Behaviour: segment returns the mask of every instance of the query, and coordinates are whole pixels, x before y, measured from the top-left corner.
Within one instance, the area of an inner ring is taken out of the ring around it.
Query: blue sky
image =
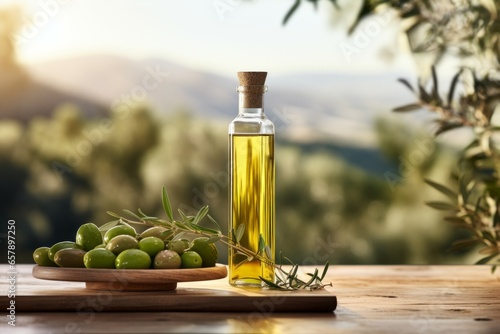
[[[357,1],[339,1],[344,8],[341,16],[333,11],[333,6],[327,1],[320,2],[319,11],[306,1],[286,26],[282,26],[281,21],[293,0],[252,0],[210,0],[206,1],[186,0],[179,1],[139,0],[85,0],[26,0],[16,2],[25,8],[25,25],[18,36],[19,46],[18,58],[24,63],[32,63],[87,54],[114,54],[136,59],[159,57],[190,67],[230,76],[238,70],[264,70],[279,73],[306,72],[379,72],[399,70],[411,70],[414,65],[407,52],[398,51],[391,62],[383,61],[380,56],[384,45],[392,46],[393,51],[404,47],[394,28],[397,23],[389,16],[383,16],[368,22],[358,30],[358,34],[350,37],[346,36],[347,21],[356,11]],[[11,0],[0,0],[0,4],[14,2]]]

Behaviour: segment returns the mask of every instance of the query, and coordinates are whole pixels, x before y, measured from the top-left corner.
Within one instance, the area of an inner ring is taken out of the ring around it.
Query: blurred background
[[[421,72],[400,34],[398,18],[388,13],[369,19],[357,30],[366,34],[347,34],[350,24],[361,8],[361,1],[338,1],[341,11],[327,1],[319,1],[318,8],[304,4],[284,25],[282,20],[295,1],[232,0],[196,1],[104,1],[39,0],[33,1],[0,1],[0,216],[4,227],[10,218],[16,221],[17,263],[32,263],[32,250],[63,240],[73,240],[78,226],[88,221],[101,225],[112,219],[105,212],[141,208],[145,213],[162,216],[160,186],[166,185],[174,206],[191,213],[208,203],[211,214],[227,233],[227,125],[237,114],[236,72],[243,70],[268,70],[265,110],[276,126],[276,193],[277,249],[298,263],[317,264],[327,261],[338,264],[418,264],[471,263],[474,254],[447,252],[447,248],[463,233],[444,222],[440,213],[423,203],[441,196],[422,181],[426,177],[447,184],[457,160],[457,150],[444,137],[436,141],[428,129],[429,119],[424,112],[411,116],[392,113],[391,109],[416,99],[397,79],[414,80]],[[449,79],[456,64],[451,63],[442,70]],[[218,261],[227,261],[223,248]]]

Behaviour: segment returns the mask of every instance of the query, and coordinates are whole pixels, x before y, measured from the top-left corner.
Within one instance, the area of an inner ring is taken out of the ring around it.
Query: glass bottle
[[[271,261],[274,262],[275,252],[275,176],[274,153],[274,124],[264,115],[263,100],[263,94],[268,90],[264,83],[268,72],[238,72],[239,86],[237,90],[239,94],[239,115],[229,124],[229,169],[230,173],[229,232],[233,239],[241,237],[239,241],[240,245],[266,258],[265,252],[258,245],[262,242],[270,248]],[[259,276],[274,281],[274,269],[272,265],[262,262],[255,258],[250,260],[245,256],[237,253],[234,249],[229,248],[229,283],[238,286],[262,286]]]

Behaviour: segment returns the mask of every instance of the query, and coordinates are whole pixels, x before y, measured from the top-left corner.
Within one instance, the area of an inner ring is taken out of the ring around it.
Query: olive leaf
[[[198,225],[195,224],[190,222],[190,223],[187,224],[194,230],[192,231],[200,231],[211,234],[219,235],[220,231],[210,228],[204,226]]]
[[[444,122],[435,133],[435,136],[437,136],[445,132],[459,128],[463,127],[464,126],[462,123],[454,122]]]
[[[220,232],[221,228],[219,224],[217,223],[215,219],[208,214],[207,213],[207,217],[211,222],[211,223],[215,225]]]
[[[119,220],[114,220],[104,224],[98,228],[102,232],[104,232],[115,226],[119,223],[120,220],[118,219]]]
[[[231,228],[230,232],[230,236],[232,240],[233,243],[235,244],[239,244],[239,243],[236,238],[236,234],[234,228]]]
[[[193,221],[192,223],[196,225],[197,224],[206,216],[209,210],[209,209],[208,205],[205,205],[199,210],[195,216]]]
[[[474,264],[485,264],[487,263],[499,255],[500,254],[496,253],[492,255],[490,255],[479,260]]]
[[[220,240],[221,240],[222,237],[218,235],[214,236],[212,236],[206,240],[206,242],[207,244],[214,243]]]
[[[451,104],[453,100],[454,92],[459,78],[462,73],[462,69],[457,73],[455,74],[451,82],[449,91],[447,99],[448,106],[451,106]]]
[[[245,224],[240,224],[237,229],[236,232],[235,237],[236,243],[240,243],[242,237],[243,237],[245,230]]]
[[[170,220],[171,222],[174,221],[171,205],[166,188],[163,185],[162,190],[162,204],[165,212],[167,216]]]
[[[450,198],[450,199],[455,200],[458,198],[458,193],[457,193],[454,191],[445,186],[433,181],[429,179],[424,179],[424,182],[431,186],[435,189],[442,193]]]
[[[259,236],[258,251],[259,254],[263,252],[265,247],[266,246],[265,241],[262,235],[262,234]]]
[[[268,259],[273,260],[274,260],[272,256],[272,252],[270,247],[266,245],[264,248],[265,255],[266,255]]]
[[[412,86],[407,80],[403,78],[398,78],[400,79],[396,80],[400,82],[407,87],[410,91],[415,92]]]
[[[329,261],[327,261],[323,270],[323,272],[321,276],[320,281],[324,279],[328,271],[329,267]]]
[[[106,212],[106,213],[111,216],[119,219],[121,218],[121,216],[113,212],[109,211]]]
[[[406,112],[418,110],[422,108],[422,107],[420,104],[416,103],[412,104],[410,104],[398,107],[393,109],[394,112]]]
[[[451,204],[445,202],[435,201],[426,201],[425,204],[435,209],[439,210],[452,211],[456,211],[458,210],[457,207]]]
[[[437,105],[440,105],[442,101],[440,95],[439,96],[438,79],[436,73],[435,67],[434,64],[431,68],[433,82],[432,93],[432,97],[434,101]]]
[[[465,249],[476,245],[481,241],[477,239],[465,239],[463,240],[459,240],[455,241],[449,249],[449,251],[456,251]]]
[[[188,222],[190,221],[187,215],[180,209],[178,209],[178,212],[181,217],[181,219],[182,221],[187,223]]]

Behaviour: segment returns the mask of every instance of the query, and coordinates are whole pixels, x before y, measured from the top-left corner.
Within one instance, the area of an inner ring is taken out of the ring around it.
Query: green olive
[[[62,241],[55,244],[50,248],[48,252],[48,256],[50,260],[55,262],[54,257],[57,252],[62,249],[70,248],[75,249],[82,249],[82,247],[74,242],[70,241]]]
[[[182,261],[181,267],[184,268],[198,268],[202,267],[202,260],[201,256],[197,253],[193,251],[185,251],[181,256],[181,263]]]
[[[189,242],[188,240],[184,239],[176,239],[178,240],[173,240],[169,242],[168,247],[169,250],[173,250],[177,252],[180,255],[182,255],[186,249],[187,250],[190,247]]]
[[[38,247],[33,253],[33,258],[36,264],[40,265],[41,266],[57,266],[48,256],[49,247]]]
[[[85,254],[84,259],[84,264],[86,268],[107,268],[111,269],[115,268],[115,263],[116,257],[114,253],[109,250],[101,248],[98,248],[91,250]]]
[[[126,225],[119,225],[113,227],[106,232],[103,239],[105,244],[107,244],[110,240],[119,235],[129,235],[135,238],[137,234],[134,228],[130,226]]]
[[[129,235],[117,235],[107,243],[106,248],[108,250],[112,252],[116,255],[117,255],[124,251],[124,250],[131,249],[137,249],[139,248],[137,239]]]
[[[162,251],[161,251],[155,256],[154,261],[154,268],[157,269],[177,269],[181,267],[181,258],[178,253],[172,250],[164,250]]]
[[[141,233],[138,239],[143,239],[152,236],[159,238],[165,242],[167,242],[171,239],[173,235],[172,231],[166,228],[159,226],[155,226],[148,229]]]
[[[152,257],[156,256],[160,251],[164,250],[165,246],[164,242],[160,238],[152,236],[143,239],[139,241],[138,245],[140,250],[141,250],[147,253]]]
[[[54,256],[54,261],[57,265],[61,267],[72,268],[85,268],[84,261],[84,257],[86,253],[85,251],[81,249],[65,248],[65,249],[58,250]]]
[[[149,269],[151,264],[151,259],[149,255],[145,252],[138,249],[127,249],[118,255],[115,261],[115,267],[118,269]]]
[[[103,243],[102,235],[99,229],[95,224],[92,223],[82,224],[78,230],[76,236],[76,243],[80,245],[86,251],[88,251]]]
[[[214,243],[207,243],[208,237],[200,237],[193,240],[189,249],[190,251],[194,251],[200,255],[202,259],[202,267],[214,267],[218,256],[218,251]]]

